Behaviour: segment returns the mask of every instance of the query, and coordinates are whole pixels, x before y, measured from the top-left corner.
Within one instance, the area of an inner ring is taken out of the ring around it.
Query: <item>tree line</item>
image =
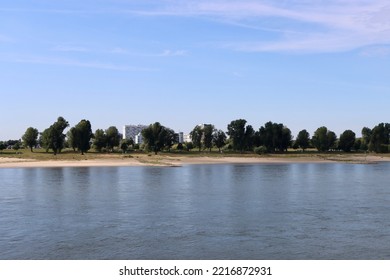
[[[284,153],[289,148],[305,150],[313,147],[320,152],[325,152],[334,150],[347,152],[356,151],[367,151],[379,153],[389,152],[390,136],[390,123],[381,123],[372,128],[364,127],[361,132],[362,137],[358,139],[352,130],[345,130],[339,137],[325,126],[319,127],[314,133],[312,137],[306,129],[300,131],[294,140],[289,128],[281,123],[268,122],[256,130],[243,119],[232,120],[228,125],[226,133],[211,124],[196,125],[190,133],[192,142],[180,143],[176,133],[171,129],[162,125],[158,122],[151,124],[141,132],[144,143],[142,147],[138,147],[132,139],[123,139],[117,128],[112,126],[104,130],[99,128],[93,133],[90,121],[83,119],[65,134],[65,129],[69,127],[69,123],[62,117],[58,118],[51,126],[40,133],[36,128],[29,127],[22,137],[22,141],[12,140],[5,142],[0,142],[0,151],[10,146],[16,150],[23,146],[32,150],[39,145],[47,151],[52,150],[54,154],[60,153],[65,148],[70,148],[83,154],[93,148],[99,152],[107,151],[112,152],[116,147],[125,152],[130,149],[141,148],[156,153],[165,150],[170,151],[174,145],[176,150],[185,150],[189,151],[196,148],[200,151],[205,150],[210,151],[214,148],[239,152],[243,153],[248,151],[260,154],[267,153]]]

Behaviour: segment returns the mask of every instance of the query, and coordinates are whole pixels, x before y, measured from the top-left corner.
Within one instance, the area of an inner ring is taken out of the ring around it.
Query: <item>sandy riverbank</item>
[[[166,155],[160,156],[145,156],[111,158],[76,160],[40,160],[17,158],[0,157],[0,168],[23,168],[46,167],[87,167],[110,166],[179,166],[195,164],[266,164],[289,163],[327,163],[334,162],[357,163],[373,163],[386,161],[390,161],[390,157],[383,157],[375,155],[344,155],[314,156],[296,156],[292,157],[284,156],[245,157],[231,157],[227,156],[215,157],[201,156],[197,157],[191,156],[170,156]]]

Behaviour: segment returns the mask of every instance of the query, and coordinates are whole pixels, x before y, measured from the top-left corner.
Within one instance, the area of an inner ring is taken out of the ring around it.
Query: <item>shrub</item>
[[[259,155],[262,155],[267,153],[267,148],[264,146],[258,146],[260,147],[255,147],[254,150],[255,153]]]

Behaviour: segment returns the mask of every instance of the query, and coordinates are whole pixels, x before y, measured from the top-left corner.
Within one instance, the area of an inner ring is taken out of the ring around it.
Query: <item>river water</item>
[[[296,164],[218,165],[194,165],[177,168],[157,167],[102,167],[80,168],[0,168],[0,259],[211,259],[390,259],[390,164],[312,164],[300,163]]]

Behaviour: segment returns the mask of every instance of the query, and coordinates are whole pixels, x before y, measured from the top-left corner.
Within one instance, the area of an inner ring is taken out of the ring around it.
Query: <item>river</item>
[[[162,167],[102,167],[68,168],[0,168],[0,259],[186,259],[390,259],[390,163],[369,164],[317,163],[298,163],[294,164],[252,164],[190,165],[176,168]]]

